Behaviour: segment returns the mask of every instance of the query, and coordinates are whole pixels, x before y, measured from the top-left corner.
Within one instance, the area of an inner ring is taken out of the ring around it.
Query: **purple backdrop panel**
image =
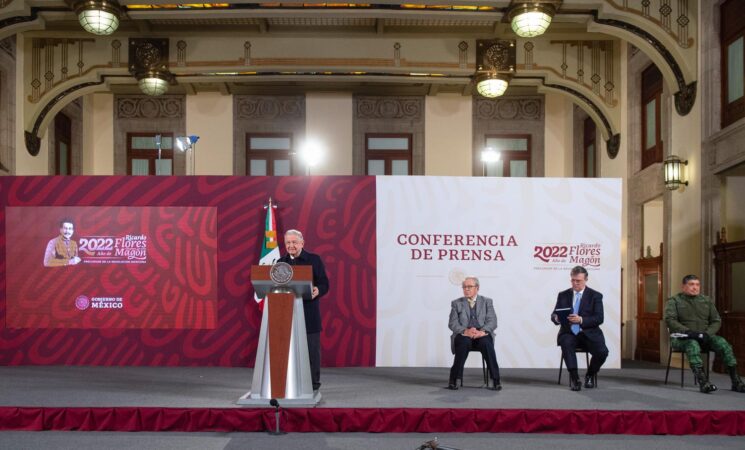
[[[278,203],[277,222],[281,250],[284,255],[283,232],[292,227],[304,232],[307,250],[320,254],[326,265],[331,287],[321,306],[324,331],[322,335],[323,366],[373,366],[375,358],[376,295],[375,177],[112,177],[0,177],[0,222],[3,232],[0,238],[0,348],[0,365],[52,365],[253,366],[259,330],[260,315],[249,279],[250,266],[258,262],[264,230],[265,213],[263,206],[270,196]],[[217,208],[217,257],[218,265],[217,326],[213,329],[155,329],[123,328],[76,329],[64,328],[8,328],[6,286],[7,267],[6,252],[6,206],[208,206]]]

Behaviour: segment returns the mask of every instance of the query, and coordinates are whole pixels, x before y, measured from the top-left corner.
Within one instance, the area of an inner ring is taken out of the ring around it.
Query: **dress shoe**
[[[449,383],[447,387],[447,389],[452,390],[458,390],[459,388],[457,384],[455,383]]]
[[[595,380],[593,375],[586,375],[585,377],[584,386],[585,388],[590,389],[595,388]]]
[[[579,379],[571,379],[570,382],[570,389],[573,391],[581,391],[582,385]]]
[[[487,388],[487,389],[495,391],[501,391],[502,389],[502,387],[499,381],[494,381],[492,385],[488,385]]]

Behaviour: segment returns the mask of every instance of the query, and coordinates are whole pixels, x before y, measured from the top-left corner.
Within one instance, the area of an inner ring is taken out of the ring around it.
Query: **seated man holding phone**
[[[572,287],[559,293],[554,311],[551,316],[552,323],[561,326],[557,338],[557,343],[562,349],[562,355],[570,375],[570,390],[575,391],[580,391],[582,386],[579,379],[577,366],[576,349],[579,345],[588,350],[592,357],[585,376],[584,388],[595,388],[595,376],[607,358],[608,352],[603,333],[599,327],[604,321],[602,294],[586,286],[588,275],[587,270],[581,266],[576,266],[570,271]]]

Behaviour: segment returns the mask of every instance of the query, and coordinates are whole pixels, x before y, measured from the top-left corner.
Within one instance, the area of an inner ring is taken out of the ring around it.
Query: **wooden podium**
[[[269,275],[273,266],[263,265],[254,265],[251,269],[251,280],[258,297],[266,296],[261,325],[251,390],[237,401],[238,405],[269,406],[269,401],[276,398],[282,406],[314,406],[321,400],[321,393],[313,391],[311,378],[303,304],[303,295],[310,296],[312,289],[312,266],[292,266],[293,272],[292,278],[288,282],[281,284],[275,283]]]

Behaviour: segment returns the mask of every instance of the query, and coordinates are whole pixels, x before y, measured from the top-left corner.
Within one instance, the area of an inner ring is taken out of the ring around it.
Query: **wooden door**
[[[643,258],[636,260],[637,272],[637,344],[635,354],[635,359],[656,362],[660,362],[660,332],[663,309],[662,300],[662,256]]]
[[[716,306],[722,318],[722,328],[718,334],[723,337],[732,345],[735,356],[739,361],[745,361],[745,240],[729,243],[720,243],[713,247],[715,257],[714,262],[716,275]],[[717,361],[716,369],[721,370],[721,361]]]

